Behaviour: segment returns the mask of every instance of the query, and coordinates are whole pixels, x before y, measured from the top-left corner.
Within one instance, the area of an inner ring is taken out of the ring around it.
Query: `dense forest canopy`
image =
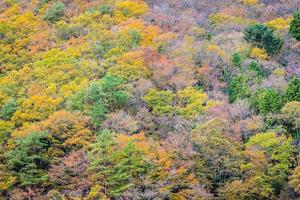
[[[300,198],[300,11],[300,0],[96,0],[1,0],[0,5],[0,199],[25,200],[39,199],[64,200],[213,200],[295,200]]]

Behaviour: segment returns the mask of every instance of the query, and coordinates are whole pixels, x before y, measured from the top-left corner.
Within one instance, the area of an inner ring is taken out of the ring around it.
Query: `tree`
[[[295,159],[294,155],[297,149],[293,145],[293,140],[289,136],[288,138],[284,135],[279,136],[274,132],[268,132],[266,133],[261,133],[254,136],[250,138],[246,145],[247,149],[253,149],[254,146],[256,151],[263,151],[265,155],[268,160],[268,166],[264,169],[266,169],[266,180],[274,190],[274,195],[279,194],[286,184],[288,175],[291,171],[291,169],[295,164]]]
[[[290,24],[290,28],[289,31],[290,35],[296,39],[296,40],[300,41],[300,12],[296,12],[293,14],[293,18]]]
[[[251,98],[251,104],[254,109],[260,113],[260,114],[265,115],[269,113],[278,113],[280,110],[282,106],[282,98],[279,93],[275,90],[271,88],[267,89],[261,89],[257,90]]]
[[[135,185],[137,180],[142,178],[143,174],[147,172],[147,165],[143,159],[143,155],[142,151],[138,150],[134,144],[130,141],[123,147],[116,142],[112,133],[107,130],[105,130],[99,134],[95,143],[91,145],[91,149],[88,154],[90,162],[90,166],[89,168],[93,174],[93,179],[96,184],[100,185],[100,189],[103,194],[108,197],[116,197],[121,196],[123,192],[124,192]]]
[[[279,121],[283,121],[281,123],[288,131],[294,138],[299,138],[300,134],[300,102],[292,101],[294,102],[289,102],[286,104],[284,106],[281,110],[281,115],[278,116],[282,119]]]
[[[16,139],[16,147],[12,150],[7,153],[7,164],[9,169],[12,170],[17,178],[17,183],[19,183],[21,187],[28,186],[32,186],[42,184],[47,184],[48,177],[46,171],[48,168],[50,163],[50,159],[46,153],[50,146],[50,142],[48,138],[47,133],[43,132],[33,132],[26,137],[21,139]]]
[[[300,166],[296,167],[293,171],[292,175],[289,178],[289,185],[293,187],[291,188],[294,188],[295,192],[300,193]]]
[[[234,67],[240,68],[242,65],[242,57],[239,53],[235,52],[233,55],[232,53],[231,62]]]
[[[16,101],[14,100],[16,99],[11,99],[7,100],[5,104],[3,106],[1,110],[1,118],[4,120],[10,120],[14,113],[18,108],[18,105]]]
[[[84,105],[83,107],[88,113],[92,118],[94,124],[99,127],[105,119],[106,114],[110,111],[115,111],[123,107],[127,102],[130,96],[125,84],[124,80],[115,76],[111,75],[105,75],[101,80],[96,82],[92,82],[89,87],[88,87],[83,100],[80,94],[78,94],[78,101],[76,96],[74,96],[73,107],[75,106],[82,109],[81,103],[82,99]]]
[[[174,109],[172,106],[174,98],[174,94],[170,91],[158,91],[154,89],[150,89],[147,94],[143,97],[144,101],[148,104],[153,111],[153,113],[158,115],[167,114],[171,115],[174,111]]]
[[[48,21],[49,23],[53,23],[59,20],[60,20],[64,13],[64,4],[60,2],[56,2],[58,3],[55,3],[52,7],[47,10],[44,16],[44,20]]]
[[[71,152],[70,154],[62,158],[59,163],[52,165],[48,172],[49,179],[57,189],[62,190],[64,195],[70,198],[83,198],[87,192],[84,191],[88,190],[91,184],[91,180],[87,170],[88,164],[87,156],[85,151],[83,149]]]
[[[191,133],[191,138],[196,154],[197,159],[195,165],[197,166],[198,170],[197,174],[200,179],[206,179],[212,181],[205,184],[211,187],[216,187],[210,189],[215,189],[220,186],[224,183],[229,180],[234,179],[240,175],[240,166],[243,162],[242,158],[241,151],[239,144],[235,142],[230,140],[223,135],[223,131],[226,125],[224,119],[220,118],[215,118],[197,126]]]
[[[246,200],[249,199],[276,199],[281,195],[286,195],[286,199],[290,199],[292,197],[285,193],[285,191],[289,175],[296,161],[294,156],[297,149],[293,145],[293,141],[291,138],[284,135],[278,135],[274,132],[267,132],[265,133],[260,133],[254,136],[252,136],[246,144],[246,148],[243,154],[246,161],[240,167],[242,174],[242,179],[229,182],[221,189],[220,194],[227,199],[231,200],[240,199]]]
[[[285,102],[296,101],[300,102],[300,81],[296,76],[292,76],[294,77],[289,81],[288,86],[285,92],[284,97]]]
[[[233,78],[232,79],[229,84],[228,90],[229,94],[229,100],[231,103],[238,99],[239,98],[245,98],[249,96],[250,94],[250,90],[248,84],[248,79],[246,76],[242,75],[238,75]]]
[[[252,44],[254,46],[260,48],[264,48],[269,55],[273,55],[279,52],[283,45],[283,41],[279,36],[274,33],[274,30],[264,25],[260,24],[255,24],[247,27],[244,31],[244,36],[245,40]]]

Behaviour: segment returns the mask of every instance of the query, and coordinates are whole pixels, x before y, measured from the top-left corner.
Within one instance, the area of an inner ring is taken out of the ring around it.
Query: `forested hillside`
[[[7,200],[225,200],[296,200],[300,198],[300,0],[46,0],[0,0],[0,199]]]

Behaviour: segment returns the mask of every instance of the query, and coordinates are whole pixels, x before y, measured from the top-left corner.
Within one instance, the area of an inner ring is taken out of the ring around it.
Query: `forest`
[[[300,200],[300,0],[0,0],[0,200]]]

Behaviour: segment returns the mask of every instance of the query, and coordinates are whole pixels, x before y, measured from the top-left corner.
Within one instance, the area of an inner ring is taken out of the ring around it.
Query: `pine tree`
[[[285,92],[284,99],[287,102],[296,101],[300,102],[300,81],[295,75],[290,81],[287,88]]]
[[[99,183],[103,189],[103,193],[107,196],[111,197],[115,197],[120,196],[124,192],[135,185],[136,181],[138,181],[145,172],[147,168],[146,164],[143,160],[142,156],[142,152],[136,148],[134,144],[130,142],[124,147],[119,146],[114,140],[111,132],[106,130],[99,134],[97,141],[91,145],[91,150],[88,155],[90,160],[90,170],[94,173],[94,177],[95,181]]]
[[[245,40],[252,44],[254,46],[260,48],[264,48],[269,55],[273,55],[279,52],[283,45],[283,41],[279,36],[274,33],[274,30],[262,24],[255,24],[247,27],[244,32],[244,36]]]
[[[50,146],[50,143],[45,132],[34,132],[29,135],[25,138],[19,139],[16,142],[16,148],[8,152],[7,157],[7,162],[8,168],[14,172],[17,178],[17,182],[22,186],[31,186],[46,183],[48,179],[46,171],[48,169],[50,162],[50,158],[46,155],[47,150]]]
[[[290,24],[290,28],[289,32],[291,36],[295,38],[296,40],[300,41],[300,12],[295,12],[293,16],[293,19]]]

